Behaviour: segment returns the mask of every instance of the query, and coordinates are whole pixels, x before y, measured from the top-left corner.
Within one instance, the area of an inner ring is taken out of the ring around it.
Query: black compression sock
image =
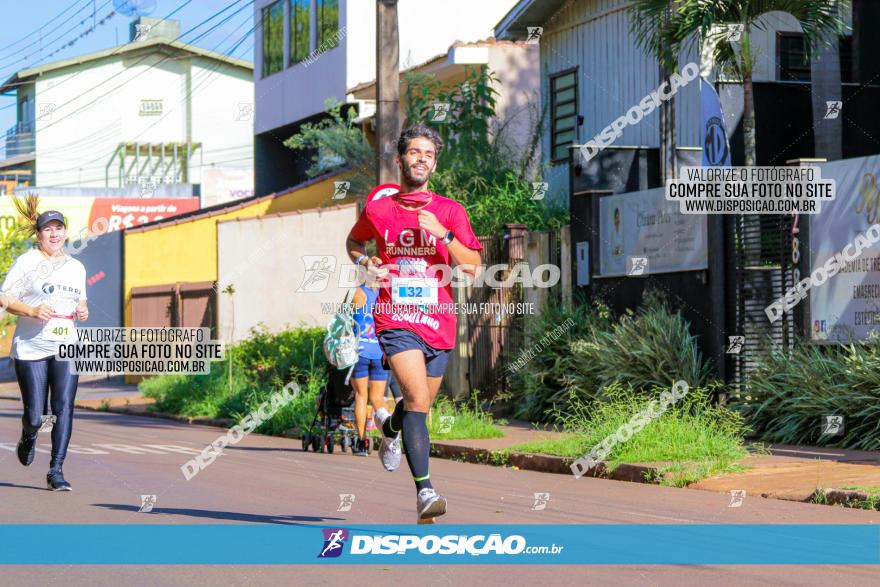
[[[427,413],[406,411],[403,420],[403,429],[404,451],[414,480],[416,484],[417,491],[432,487],[429,474],[430,442],[426,419]]]
[[[402,429],[405,411],[404,407],[404,403],[402,400],[397,403],[393,412],[389,418],[384,422],[382,431],[385,436],[390,438],[396,436]]]

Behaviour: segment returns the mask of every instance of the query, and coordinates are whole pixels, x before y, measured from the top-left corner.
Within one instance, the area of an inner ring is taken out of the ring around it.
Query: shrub
[[[313,380],[324,382],[324,361],[321,347],[324,331],[319,328],[303,328],[286,330],[278,333],[271,333],[264,327],[250,330],[252,337],[227,348],[226,359],[211,363],[210,373],[206,375],[187,375],[179,374],[156,377],[142,381],[139,386],[143,394],[156,400],[155,410],[188,416],[207,416],[221,418],[242,416],[267,399],[273,392],[281,390],[289,381],[295,380],[302,386],[313,386]],[[228,363],[230,356],[232,361],[232,380],[230,385]]]
[[[700,354],[696,339],[690,332],[688,323],[678,311],[673,312],[668,303],[660,294],[649,292],[638,312],[628,311],[615,321],[605,305],[597,302],[592,309],[581,306],[567,310],[552,304],[530,330],[529,340],[535,341],[558,325],[572,320],[575,324],[530,360],[512,380],[517,416],[540,421],[552,420],[554,411],[565,406],[573,396],[586,405],[607,400],[605,389],[612,384],[619,383],[636,392],[647,393],[655,387],[667,388],[675,381],[683,379],[692,387],[705,387],[711,383],[712,365]]]
[[[749,424],[764,440],[781,443],[837,446],[865,450],[880,449],[880,347],[875,339],[841,346],[821,346],[806,342],[798,342],[791,351],[767,344],[759,355],[744,392],[733,398],[733,406],[743,414]],[[844,435],[822,434],[823,416],[843,415]]]

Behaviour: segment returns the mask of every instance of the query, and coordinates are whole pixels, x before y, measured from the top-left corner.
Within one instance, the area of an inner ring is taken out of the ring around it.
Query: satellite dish
[[[113,0],[114,8],[116,12],[125,16],[142,16],[152,14],[156,7],[156,0]]]

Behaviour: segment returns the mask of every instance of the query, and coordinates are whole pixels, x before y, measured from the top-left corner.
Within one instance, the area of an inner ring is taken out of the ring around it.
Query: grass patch
[[[476,439],[484,438],[499,438],[505,436],[496,424],[505,425],[507,420],[496,420],[482,408],[475,392],[469,401],[455,402],[445,396],[438,396],[432,409],[432,415],[429,430],[432,440]]]
[[[147,409],[189,417],[228,418],[238,422],[292,380],[296,380],[301,389],[294,400],[280,408],[272,417],[256,429],[257,433],[279,435],[291,429],[307,431],[317,409],[316,400],[326,379],[321,344],[324,331],[320,329],[296,329],[273,334],[263,329],[252,331],[252,337],[236,344],[224,361],[212,362],[210,373],[205,375],[177,374],[150,378],[140,382],[139,388],[143,395],[157,401]],[[435,439],[493,438],[504,436],[490,414],[482,409],[475,394],[471,400],[457,403],[440,395],[434,406],[430,434]],[[232,360],[232,380],[229,379],[229,360]]]
[[[301,390],[292,401],[279,409],[272,418],[260,425],[255,431],[264,434],[279,435],[291,428],[305,429],[310,424],[316,409],[315,400],[325,380],[321,347],[323,329],[301,328],[272,333],[263,328],[251,330],[251,337],[232,346],[223,361],[212,362],[210,373],[203,375],[175,374],[150,378],[140,382],[139,389],[143,395],[157,400],[147,409],[189,417],[229,418],[237,422],[254,411],[274,393],[282,390],[288,382],[295,379]],[[229,372],[230,360],[232,364],[232,376],[230,381]]]
[[[628,440],[614,444],[606,463],[607,470],[612,471],[622,463],[663,463],[664,484],[684,486],[706,477],[743,469],[737,462],[748,454],[743,439],[747,431],[741,415],[711,404],[712,388],[691,388],[686,396],[659,417],[648,422],[641,431],[634,433]],[[571,409],[559,415],[565,433],[559,437],[517,445],[510,450],[524,452],[541,453],[572,458],[584,457],[650,404],[651,398],[615,384],[605,389],[610,399],[606,402],[597,402],[589,406],[573,398]],[[664,390],[655,387],[654,400]]]
[[[842,490],[854,491],[865,494],[865,499],[849,498],[845,502],[833,504],[843,507],[856,509],[875,510],[880,510],[880,488],[874,487],[851,485],[846,485],[841,487]],[[828,490],[818,487],[811,497],[809,502],[824,505],[829,505]]]

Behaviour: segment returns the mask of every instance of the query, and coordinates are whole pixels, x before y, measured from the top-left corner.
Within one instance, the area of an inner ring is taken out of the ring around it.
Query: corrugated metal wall
[[[629,29],[628,2],[620,0],[581,0],[568,3],[545,24],[541,42],[542,80],[542,95],[549,98],[549,75],[578,66],[578,113],[584,116],[584,122],[578,131],[578,144],[585,143],[659,86],[658,62],[637,48],[635,39]],[[700,138],[700,117],[699,86],[695,80],[676,93],[676,123],[679,146],[699,147]],[[616,145],[659,147],[659,115],[656,110],[636,125],[627,127],[616,141]],[[695,49],[692,54],[681,60],[681,65],[698,60]],[[548,131],[544,136],[543,152],[550,153],[549,135]]]

